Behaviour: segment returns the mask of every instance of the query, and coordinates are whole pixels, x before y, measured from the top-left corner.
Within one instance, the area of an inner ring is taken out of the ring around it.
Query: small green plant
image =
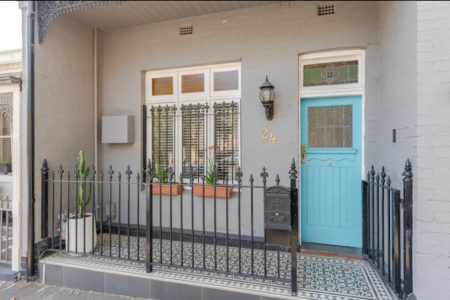
[[[11,161],[5,160],[0,160],[0,165],[3,166],[11,164]]]
[[[205,182],[209,185],[214,185],[216,182],[217,178],[217,168],[214,155],[210,155],[208,160],[207,169],[205,177]]]
[[[93,183],[89,182],[83,183],[87,181],[91,171],[89,167],[86,167],[85,159],[83,151],[80,151],[78,156],[77,173],[78,179],[80,182],[78,186],[77,208],[78,210],[78,218],[83,218],[85,214],[85,210],[87,205],[89,204],[92,199],[93,195]],[[88,189],[86,196],[85,192],[86,184]]]
[[[168,173],[166,169],[162,167],[158,164],[156,164],[155,171],[154,169],[153,176],[157,179],[159,183],[167,183],[168,181]]]

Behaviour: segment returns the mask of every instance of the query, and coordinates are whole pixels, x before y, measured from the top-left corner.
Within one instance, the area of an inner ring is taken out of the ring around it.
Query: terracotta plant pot
[[[159,183],[152,183],[153,190],[153,194],[156,195],[160,195],[160,193],[161,191],[161,195],[166,195],[166,196],[170,195],[170,184],[166,183],[161,184]],[[180,184],[176,183],[172,183],[172,196],[177,196],[181,194],[183,190],[183,186]]]
[[[231,198],[233,191],[233,187],[231,186],[216,186],[216,193],[215,191],[216,198]],[[214,186],[212,185],[205,185],[204,188],[204,193],[205,197],[212,198],[214,198]],[[194,195],[197,196],[202,197],[203,195],[203,185],[201,184],[194,184],[193,188],[194,190]]]

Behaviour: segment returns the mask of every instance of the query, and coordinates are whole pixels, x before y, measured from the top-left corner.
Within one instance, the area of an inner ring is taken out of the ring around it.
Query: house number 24
[[[276,137],[272,130],[271,132],[270,130],[270,134],[268,128],[262,128],[261,131],[262,134],[261,135],[262,140],[265,140],[271,142],[272,144],[276,144]]]

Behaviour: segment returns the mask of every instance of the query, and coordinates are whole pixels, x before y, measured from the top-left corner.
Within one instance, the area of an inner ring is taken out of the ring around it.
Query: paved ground
[[[122,296],[100,293],[81,291],[77,289],[63,288],[46,285],[34,282],[27,282],[24,280],[20,280],[16,282],[10,281],[0,281],[0,300],[9,300],[14,299],[19,300],[26,299],[30,299],[67,300],[108,300],[118,300],[143,299],[141,298],[137,298]]]

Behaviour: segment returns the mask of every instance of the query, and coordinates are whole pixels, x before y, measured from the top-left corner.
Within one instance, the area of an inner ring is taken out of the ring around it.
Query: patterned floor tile
[[[233,247],[206,245],[199,243],[184,242],[163,240],[161,245],[159,239],[153,239],[153,259],[155,263],[155,271],[151,273],[151,277],[168,278],[210,286],[229,287],[236,289],[242,289],[274,296],[290,296],[290,254],[285,252],[267,251],[266,256],[267,276],[264,276],[264,251],[254,249],[252,258],[252,250],[247,248],[240,249]],[[362,260],[304,254],[298,253],[298,283],[299,291],[296,299],[358,300],[388,300],[395,299],[392,293],[369,263]],[[109,235],[105,234],[99,241],[95,252],[96,256],[88,255],[76,255],[63,253],[47,256],[43,261],[85,266],[98,269],[115,270],[137,274],[145,275],[145,265],[142,261],[145,257],[145,238],[139,238],[139,248],[137,238],[121,236],[119,250],[119,236],[111,234],[111,244]],[[250,276],[253,272],[257,277]]]

